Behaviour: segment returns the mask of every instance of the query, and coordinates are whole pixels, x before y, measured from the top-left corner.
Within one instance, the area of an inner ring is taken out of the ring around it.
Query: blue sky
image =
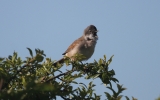
[[[123,92],[123,95],[126,95],[130,97],[133,96],[141,100],[153,100],[159,96],[160,96],[160,79],[159,81],[160,73],[160,29],[160,0],[104,0],[100,1],[96,0],[88,1],[83,0],[75,1],[71,0],[61,1],[47,0],[49,1],[38,0],[40,1],[30,0],[26,1],[14,0],[10,1],[4,0],[0,0],[0,45],[1,49],[0,56],[2,57],[6,57],[11,54],[15,51],[23,58],[30,55],[29,54],[26,47],[33,49],[38,48],[44,50],[46,55],[53,60],[57,60],[61,58],[62,54],[73,41],[82,35],[84,28],[91,24],[95,25],[99,31],[98,34],[99,38],[94,55],[86,62],[93,62],[94,59],[98,60],[105,54],[108,58],[114,54],[113,62],[111,63],[110,68],[115,70],[116,74],[116,78],[118,78],[120,82],[127,90]],[[100,80],[94,81],[97,86],[95,89],[97,93],[103,95],[104,91],[108,90],[102,85]],[[106,97],[102,96],[102,100]]]

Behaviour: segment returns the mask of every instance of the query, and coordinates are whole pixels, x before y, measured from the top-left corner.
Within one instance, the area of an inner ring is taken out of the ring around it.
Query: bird
[[[84,56],[81,60],[81,61],[88,60],[93,54],[95,50],[95,47],[97,43],[98,37],[97,32],[98,32],[97,28],[93,25],[91,25],[87,26],[84,30],[83,35],[72,43],[68,48],[62,55],[64,55],[64,57],[52,64],[55,66],[59,63],[61,64],[65,62],[64,61],[66,58],[67,57],[71,59],[73,61],[77,59],[74,58],[76,54],[79,54]]]

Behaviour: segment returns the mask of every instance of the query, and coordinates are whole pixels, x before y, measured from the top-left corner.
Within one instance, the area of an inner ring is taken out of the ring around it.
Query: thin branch
[[[68,81],[61,79],[59,76],[58,79],[64,82],[66,82]]]
[[[63,97],[64,96],[59,96],[65,100],[71,100],[71,99]]]
[[[56,78],[59,78],[61,76],[68,75],[66,74],[76,71],[73,69],[71,70],[70,70],[64,73],[60,74],[56,76],[51,77],[47,80],[44,82],[48,82]]]

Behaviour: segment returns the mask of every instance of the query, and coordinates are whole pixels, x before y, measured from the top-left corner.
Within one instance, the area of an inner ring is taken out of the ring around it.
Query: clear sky
[[[116,78],[121,82],[119,83],[128,89],[122,93],[130,97],[133,96],[141,100],[153,100],[159,96],[160,96],[160,0],[100,0],[71,0],[47,0],[26,0],[28,1],[20,0],[1,0],[0,3],[0,57],[6,57],[11,54],[15,51],[23,58],[29,55],[28,51],[26,47],[33,49],[38,48],[43,50],[47,56],[53,60],[57,60],[61,58],[62,54],[73,41],[82,35],[84,28],[91,24],[95,25],[99,31],[98,33],[99,39],[97,43],[96,49],[94,55],[86,62],[93,62],[95,58],[97,61],[105,54],[108,58],[114,54],[115,55],[111,64],[110,68],[115,70],[116,74]],[[102,85],[100,80],[96,80],[95,83],[97,86],[96,90],[98,94],[104,95],[103,92],[108,90]],[[103,95],[102,100],[106,97]]]

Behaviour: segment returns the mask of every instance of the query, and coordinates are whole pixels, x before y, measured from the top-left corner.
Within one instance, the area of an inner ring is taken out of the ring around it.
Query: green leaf
[[[122,96],[121,94],[120,96],[118,96],[116,100],[121,100]]]
[[[133,100],[139,100],[133,97],[132,98],[132,99]]]
[[[31,56],[33,59],[33,54],[31,49],[30,48],[26,48],[28,49]]]
[[[83,83],[78,83],[84,85],[87,89],[87,86]]]
[[[1,67],[0,68],[0,79],[3,78],[7,78],[8,73],[6,73],[5,69]]]
[[[22,76],[22,83],[24,87],[26,86],[26,82],[24,76]]]
[[[112,61],[112,59],[114,55],[113,54],[107,62],[108,66]]]
[[[120,82],[115,78],[109,78],[116,83],[116,82]]]
[[[92,83],[94,83],[92,81],[90,82],[88,87],[92,87]]]
[[[105,80],[106,80],[107,76],[107,73],[103,73],[102,75],[102,79]]]
[[[39,50],[35,49],[36,54],[39,52],[37,51]]]
[[[42,62],[44,57],[42,55],[38,54],[36,55],[36,59],[38,62]]]
[[[95,79],[95,78],[99,77],[100,74],[96,74],[92,77]]]
[[[106,61],[106,55],[104,55],[104,61]]]
[[[90,79],[90,76],[87,75],[85,78],[86,79]]]
[[[69,86],[69,91],[72,91],[73,87],[71,86]]]
[[[102,59],[99,60],[99,65],[103,64],[102,63]]]
[[[116,94],[115,90],[114,90],[110,87],[106,87],[109,89],[114,93],[112,94]]]
[[[72,83],[77,84],[79,84],[75,81],[72,81]]]
[[[1,62],[6,58],[1,58],[0,56],[0,62]]]
[[[14,51],[12,58],[12,62],[14,62],[17,57],[17,53],[15,52]]]
[[[51,91],[55,90],[55,87],[54,86],[50,84],[45,83],[43,84],[37,84],[34,86],[34,90],[43,91]]]
[[[108,100],[111,100],[111,95],[109,93],[105,92],[103,93],[105,93]]]
[[[10,54],[8,57],[9,60],[12,60],[12,56]]]
[[[125,96],[126,100],[131,100],[126,96]]]

